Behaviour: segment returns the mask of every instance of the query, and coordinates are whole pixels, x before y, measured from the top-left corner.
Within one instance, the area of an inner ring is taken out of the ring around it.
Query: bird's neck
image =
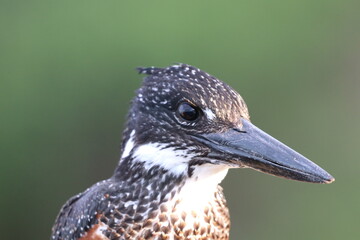
[[[119,181],[124,185],[134,186],[140,192],[139,197],[146,195],[145,192],[151,193],[154,198],[153,200],[158,206],[166,202],[168,208],[173,209],[177,209],[181,212],[188,212],[194,210],[201,210],[212,201],[214,201],[214,197],[218,190],[218,184],[223,180],[226,175],[228,170],[228,166],[207,163],[205,161],[194,161],[194,153],[181,150],[158,143],[149,143],[140,145],[136,145],[134,139],[134,130],[126,142],[124,150],[118,166],[115,172],[115,180]]]
[[[137,212],[141,212],[145,221],[151,221],[169,230],[169,234],[176,236],[180,233],[188,235],[191,239],[199,239],[207,234],[211,234],[212,239],[228,239],[228,234],[230,225],[228,211],[221,189],[218,185],[223,179],[227,173],[228,169],[226,166],[215,165],[207,163],[195,166],[192,172],[179,176],[175,175],[171,172],[155,165],[148,169],[144,163],[131,164],[131,159],[123,159],[113,179],[115,184],[119,186],[119,197],[127,199],[123,207],[133,209]]]
[[[125,183],[130,186],[132,185],[139,189],[139,191],[148,191],[157,196],[156,201],[159,205],[164,202],[173,202],[180,209],[184,210],[200,209],[209,202],[213,200],[214,195],[218,190],[218,185],[224,178],[228,171],[228,167],[226,166],[210,164],[208,163],[194,166],[190,176],[187,170],[182,175],[174,175],[174,173],[157,165],[147,168],[148,165],[142,162],[134,162],[131,156],[121,160],[114,176],[115,181]]]

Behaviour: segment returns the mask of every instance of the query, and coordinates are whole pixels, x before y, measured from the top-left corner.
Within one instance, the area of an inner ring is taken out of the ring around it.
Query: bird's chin
[[[335,180],[330,174],[308,159],[274,138],[264,132],[246,120],[242,119],[242,129],[232,128],[220,133],[211,133],[193,136],[198,141],[206,146],[211,150],[207,157],[217,164],[224,164],[230,167],[245,168],[245,167],[273,175],[289,179],[308,182],[319,183],[330,183]]]

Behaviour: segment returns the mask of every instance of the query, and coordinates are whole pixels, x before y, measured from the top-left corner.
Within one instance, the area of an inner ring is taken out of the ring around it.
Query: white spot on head
[[[204,112],[205,114],[209,120],[211,120],[215,119],[216,115],[213,113],[211,109],[207,108],[204,110]]]
[[[145,167],[149,169],[154,166],[158,166],[163,168],[167,170],[171,173],[177,176],[187,173],[188,163],[194,155],[190,154],[183,150],[176,150],[171,147],[166,148],[166,144],[154,143],[149,143],[142,145],[137,148],[134,153],[134,160],[139,161],[145,163]]]
[[[121,159],[126,158],[130,153],[134,146],[134,139],[133,139],[135,134],[135,130],[131,130],[133,131],[131,132],[130,137],[126,143],[125,146],[124,150],[122,154]]]

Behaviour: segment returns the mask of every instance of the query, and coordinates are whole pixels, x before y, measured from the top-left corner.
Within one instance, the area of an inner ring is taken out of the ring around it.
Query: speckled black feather
[[[166,195],[175,189],[179,190],[185,177],[175,177],[163,169],[156,167],[146,170],[142,164],[137,164],[137,166],[132,166],[132,171],[122,171],[122,174],[116,174],[110,179],[95,184],[84,192],[73,197],[63,206],[53,228],[52,240],[68,240],[80,238],[89,229],[100,221],[115,229],[117,229],[112,219],[123,220],[125,223],[130,224],[144,220],[147,216],[144,212],[149,212],[149,214],[158,208],[160,204],[167,200]],[[125,203],[131,201],[135,203],[125,207]],[[125,169],[130,169],[129,165],[120,165]],[[109,236],[113,231],[110,230],[104,233]],[[150,190],[146,189],[149,185]],[[122,161],[127,164],[128,161]]]

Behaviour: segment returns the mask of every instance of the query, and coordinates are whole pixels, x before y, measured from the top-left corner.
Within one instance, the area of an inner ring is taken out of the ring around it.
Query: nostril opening
[[[246,131],[242,130],[239,128],[232,128],[233,130],[241,133],[248,133]]]

